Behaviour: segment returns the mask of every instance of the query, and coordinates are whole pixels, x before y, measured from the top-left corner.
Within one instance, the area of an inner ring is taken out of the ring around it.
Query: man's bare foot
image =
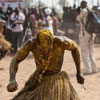
[[[4,70],[4,68],[0,68],[0,70]]]

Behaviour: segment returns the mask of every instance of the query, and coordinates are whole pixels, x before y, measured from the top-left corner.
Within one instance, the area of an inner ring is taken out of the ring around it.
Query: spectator
[[[21,47],[23,38],[23,25],[25,18],[24,14],[18,9],[20,8],[15,8],[15,12],[14,13],[13,12],[11,16],[12,26],[12,46],[14,49],[13,53],[15,54],[17,51],[18,47],[18,43],[19,43],[19,47]]]
[[[32,33],[33,36],[37,35],[36,34],[36,24],[37,22],[36,17],[37,11],[36,13],[36,8],[32,8],[31,11],[30,20],[29,18],[30,22],[30,26]]]
[[[6,14],[6,10],[5,3],[3,1],[1,4],[2,10],[4,12],[2,12],[4,16]]]
[[[18,7],[22,12],[23,10],[21,3],[18,3]]]
[[[86,31],[85,26],[87,21],[88,13],[87,6],[87,2],[86,1],[82,1],[81,4],[81,10],[79,16],[77,18],[78,22],[79,20],[80,26],[80,32],[79,36],[80,42],[81,52],[83,60],[83,61],[85,68],[83,71],[83,73],[84,75],[98,72],[97,66],[96,65],[95,58],[93,54],[93,34],[90,33]]]
[[[12,31],[10,19],[11,15],[13,11],[11,7],[9,6],[8,6],[5,17],[6,21],[7,32],[6,30],[5,35],[6,40],[8,40],[12,45],[12,40],[11,42],[12,38]]]
[[[52,11],[50,8],[46,8],[44,11],[44,17],[43,22],[44,30],[50,30],[52,34],[54,34],[53,31],[53,18],[51,17]]]

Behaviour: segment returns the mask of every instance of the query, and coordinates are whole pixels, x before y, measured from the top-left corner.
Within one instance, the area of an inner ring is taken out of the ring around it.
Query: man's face
[[[5,5],[4,1],[1,5],[4,7]]]
[[[17,9],[15,9],[15,13],[18,14],[19,14],[19,10]]]
[[[41,37],[40,42],[40,47],[45,50],[47,50],[53,46],[53,43],[51,39],[47,36],[48,37]]]
[[[82,9],[87,7],[87,3],[85,2],[81,4],[81,7]]]

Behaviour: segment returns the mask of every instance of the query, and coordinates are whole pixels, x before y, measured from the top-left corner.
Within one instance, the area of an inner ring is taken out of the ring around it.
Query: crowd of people
[[[55,35],[59,35],[59,34],[68,36],[68,29],[72,28],[74,31],[76,28],[78,23],[77,22],[76,17],[77,17],[79,13],[78,10],[74,4],[73,8],[69,7],[63,7],[63,13],[64,11],[62,18],[59,18],[59,16],[56,12],[55,9],[52,9],[45,7],[44,8],[38,7],[29,8],[28,10],[22,8],[21,4],[19,2],[18,7],[17,6],[14,10],[9,4],[8,7],[5,7],[4,1],[1,5],[3,5],[0,8],[0,19],[5,21],[6,23],[6,30],[3,31],[3,35],[5,36],[5,39],[9,41],[12,45],[13,50],[11,51],[13,55],[14,54],[16,53],[18,48],[20,48],[27,39],[28,37],[28,33],[30,33],[30,35],[34,37],[38,32],[39,30],[44,29],[48,29]],[[92,10],[96,11],[99,15],[99,10],[95,9]],[[76,32],[78,33],[77,30]],[[62,30],[64,31],[61,31]]]
[[[7,8],[4,7],[4,3],[3,2],[2,7],[0,7],[0,20],[2,20],[6,22],[6,31],[4,28],[3,35],[4,35],[6,40],[10,42],[12,45],[13,51],[12,49],[11,53],[14,54],[16,53],[18,48],[20,48],[27,39],[28,34],[27,31],[29,28],[30,30],[31,36],[36,36],[36,35],[39,31],[40,30],[45,29],[43,30],[47,30],[49,29],[52,33],[53,34],[57,34],[57,29],[59,25],[58,16],[55,11],[53,8],[53,10],[49,8],[45,7],[45,8],[36,7],[28,9],[28,13],[24,8],[23,10],[20,4],[18,4],[18,8],[17,6],[14,10],[9,4]]]
[[[19,47],[20,49],[24,43],[29,37],[29,32],[31,37],[35,37],[40,30],[50,30],[53,35],[58,35],[59,31],[63,35],[64,32],[67,34],[66,30],[67,30],[72,27],[76,28],[76,24],[79,24],[81,32],[80,31],[79,37],[82,55],[84,63],[87,69],[85,70],[90,70],[90,64],[88,60],[90,59],[92,64],[95,68],[94,69],[95,71],[93,72],[97,72],[95,61],[94,57],[93,56],[93,49],[92,51],[93,40],[90,35],[91,40],[92,39],[89,44],[88,42],[86,46],[84,41],[82,41],[85,36],[84,34],[83,38],[81,33],[83,33],[85,34],[85,31],[83,32],[84,28],[83,25],[84,27],[83,23],[86,24],[86,22],[84,22],[84,20],[88,19],[82,16],[85,14],[81,14],[83,8],[81,6],[85,6],[84,5],[84,1],[82,5],[76,9],[75,4],[73,8],[69,7],[64,7],[63,9],[64,11],[62,19],[61,20],[55,11],[55,9],[51,9],[46,7],[42,8],[40,7],[36,7],[28,9],[28,13],[25,9],[23,9],[20,3],[17,5],[19,6],[14,9],[8,5],[8,6],[6,9],[4,3],[0,4],[2,5],[0,8],[0,20],[1,26],[0,30],[2,35],[4,36],[7,43],[9,42],[10,43],[12,47],[11,47],[10,51],[12,55],[16,54],[16,53]],[[93,10],[93,12],[97,12],[99,16],[99,9],[97,10],[98,9],[94,7]],[[65,32],[58,30],[62,28],[64,31]],[[89,48],[89,50],[85,49],[86,50],[82,50],[85,48]],[[86,59],[86,55],[88,56]],[[87,32],[86,34],[89,35]],[[86,9],[88,8],[86,7],[85,7]],[[90,57],[89,59],[87,58]],[[84,11],[82,12],[84,13]],[[83,20],[82,18],[83,17]],[[87,36],[86,37],[87,39]],[[87,47],[84,47],[85,46]]]

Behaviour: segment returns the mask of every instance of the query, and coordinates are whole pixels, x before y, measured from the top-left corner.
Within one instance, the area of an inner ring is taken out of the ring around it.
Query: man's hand
[[[76,78],[77,76],[77,82],[81,84],[84,84],[84,79],[82,75],[81,74],[77,74]]]
[[[8,92],[13,92],[17,90],[18,89],[18,85],[16,81],[14,79],[12,82],[11,80],[7,87]]]

